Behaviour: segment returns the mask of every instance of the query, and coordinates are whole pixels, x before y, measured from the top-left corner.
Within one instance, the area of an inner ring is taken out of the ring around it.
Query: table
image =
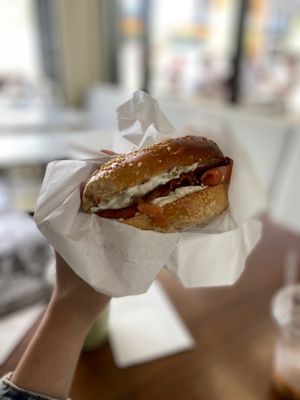
[[[166,271],[161,272],[159,278],[197,342],[197,347],[193,350],[138,366],[131,367],[123,370],[114,365],[110,348],[108,343],[96,351],[82,354],[76,372],[72,389],[72,400],[104,399],[109,400],[187,399],[224,400],[273,400],[277,397],[272,391],[270,381],[272,358],[272,351],[276,330],[270,316],[270,298],[283,283],[283,262],[286,251],[290,248],[295,248],[300,255],[300,237],[265,219],[262,240],[249,258],[246,271],[234,287],[207,289],[184,289],[174,276]],[[0,371],[0,375],[14,369],[36,327],[33,327]]]
[[[0,134],[0,168],[8,168],[17,166],[34,165],[43,165],[53,160],[73,157],[74,153],[81,158],[90,157],[95,157],[101,148],[111,148],[115,140],[115,132],[91,131],[79,131],[71,132],[63,131],[49,132],[37,131],[21,133],[12,132],[4,134]]]
[[[2,101],[0,97],[0,135],[6,132],[11,133],[13,132],[21,134],[25,132],[30,132],[38,129],[43,132],[50,131],[54,132],[58,129],[66,129],[70,131],[86,129],[89,124],[89,119],[87,113],[82,110],[74,108],[69,108],[61,107],[57,104],[46,104],[46,103],[38,105],[31,104],[15,106]]]
[[[118,145],[120,140],[116,132],[95,130],[70,132],[65,130],[53,132],[34,130],[30,132],[18,132],[12,131],[8,133],[1,133],[1,123],[0,125],[0,181],[3,175],[4,184],[0,188],[0,199],[3,195],[9,198],[8,203],[13,204],[14,207],[25,212],[32,211],[35,207],[42,181],[46,164],[54,160],[73,158],[78,159],[93,158],[98,156],[101,149],[111,149],[114,145]]]

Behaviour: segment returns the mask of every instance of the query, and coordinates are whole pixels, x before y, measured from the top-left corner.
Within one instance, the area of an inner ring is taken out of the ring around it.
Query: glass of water
[[[278,334],[274,350],[273,373],[273,384],[276,391],[287,399],[296,400],[300,400],[300,284],[293,284],[285,287],[275,294],[271,302],[272,315],[278,327]]]

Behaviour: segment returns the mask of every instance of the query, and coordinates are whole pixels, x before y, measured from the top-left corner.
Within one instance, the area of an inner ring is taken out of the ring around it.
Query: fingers
[[[119,154],[115,152],[110,150],[105,149],[101,149],[100,152],[101,152],[108,155],[117,155]]]

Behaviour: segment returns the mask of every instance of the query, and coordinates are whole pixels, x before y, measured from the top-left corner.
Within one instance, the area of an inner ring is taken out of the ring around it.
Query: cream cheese
[[[189,186],[185,187],[180,187],[175,190],[176,191],[171,192],[168,196],[156,198],[151,202],[154,204],[161,206],[161,207],[167,204],[175,201],[183,197],[188,194],[195,192],[200,191],[208,187],[206,186]]]
[[[176,167],[169,171],[160,175],[156,176],[152,178],[148,181],[142,184],[130,187],[123,191],[113,196],[110,200],[106,202],[102,202],[96,206],[91,208],[91,212],[96,212],[100,210],[113,209],[119,209],[124,208],[132,204],[134,199],[142,196],[150,192],[157,187],[166,183],[172,179],[179,178],[182,173],[186,173],[196,169],[199,163],[195,163],[188,166],[180,167]]]

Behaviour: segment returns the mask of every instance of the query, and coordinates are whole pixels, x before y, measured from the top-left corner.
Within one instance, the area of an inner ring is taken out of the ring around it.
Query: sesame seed
[[[131,168],[133,165],[133,163],[130,162],[129,165]]]
[[[142,166],[142,162],[139,162],[138,165],[138,167],[141,167]]]
[[[171,149],[171,147],[168,146],[167,149],[169,152]]]
[[[158,160],[159,163],[162,163],[162,160]]]
[[[140,171],[136,171],[136,175],[139,175]]]

